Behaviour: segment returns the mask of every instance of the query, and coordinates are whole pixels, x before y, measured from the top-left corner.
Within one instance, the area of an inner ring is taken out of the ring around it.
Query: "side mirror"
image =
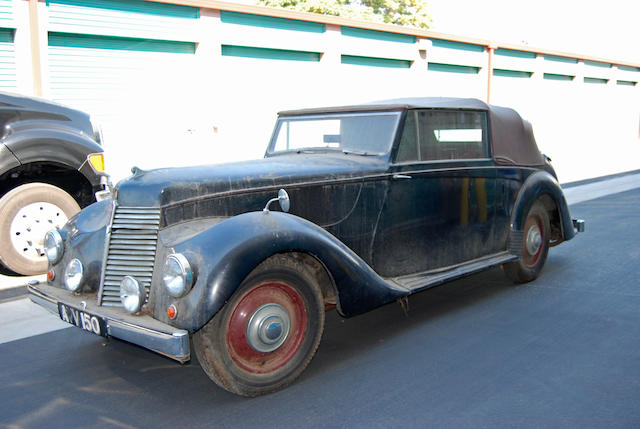
[[[269,205],[274,202],[278,201],[283,212],[288,212],[290,208],[290,199],[288,193],[283,189],[278,190],[278,197],[272,199],[268,201],[263,211],[265,213],[269,213]]]
[[[288,213],[290,208],[290,199],[288,194],[284,189],[280,189],[278,193],[278,201],[281,208],[283,212]]]

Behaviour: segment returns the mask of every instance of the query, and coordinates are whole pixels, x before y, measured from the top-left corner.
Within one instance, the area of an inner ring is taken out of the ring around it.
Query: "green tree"
[[[426,0],[256,0],[257,4],[270,7],[282,8],[328,15],[339,16],[352,19],[409,26],[426,29],[428,28],[431,20],[426,12],[427,6]]]

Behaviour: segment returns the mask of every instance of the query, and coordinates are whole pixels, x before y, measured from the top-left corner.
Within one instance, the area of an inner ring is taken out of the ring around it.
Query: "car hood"
[[[380,173],[386,170],[386,161],[378,157],[339,153],[333,154],[299,154],[274,156],[257,160],[218,165],[159,169],[147,171],[140,171],[119,183],[116,188],[116,197],[119,205],[129,207],[164,207],[202,198],[277,187],[284,187],[295,184],[321,182],[359,177]],[[254,207],[257,211],[263,207]]]

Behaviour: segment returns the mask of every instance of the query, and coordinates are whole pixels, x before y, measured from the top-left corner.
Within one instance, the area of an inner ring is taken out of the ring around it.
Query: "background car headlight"
[[[187,259],[183,254],[172,254],[167,257],[163,269],[163,274],[162,276],[164,284],[171,296],[178,297],[183,296],[191,289],[193,282],[193,272]]]
[[[128,311],[132,313],[137,313],[141,308],[144,303],[146,296],[146,292],[144,286],[134,278],[130,276],[125,276],[120,284],[120,297],[123,307]]]
[[[51,265],[56,264],[61,258],[63,254],[64,250],[64,245],[62,237],[58,231],[59,230],[50,230],[45,234],[44,243],[44,248],[46,256],[48,260]]]
[[[64,272],[64,283],[66,288],[71,291],[77,291],[82,284],[84,273],[83,266],[80,260],[73,258],[68,264]]]

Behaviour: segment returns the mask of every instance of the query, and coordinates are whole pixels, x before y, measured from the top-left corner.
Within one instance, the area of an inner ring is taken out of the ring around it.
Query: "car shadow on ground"
[[[394,339],[410,334],[413,329],[422,329],[425,325],[443,317],[450,317],[484,301],[489,301],[502,294],[510,292],[521,286],[513,285],[504,275],[499,267],[412,295],[408,302],[408,309],[397,303],[389,304],[362,315],[344,319],[335,310],[327,311],[323,337],[316,355],[308,367],[290,389],[294,388],[297,383],[313,382],[314,379],[328,377],[333,369],[348,366],[359,359],[366,359],[372,351],[386,343],[393,345]],[[118,340],[111,339],[102,342],[106,345],[106,350],[87,351],[103,365],[107,366],[115,377],[111,383],[118,379],[126,379],[141,387],[150,384],[149,375],[153,373],[152,381],[154,396],[159,396],[160,402],[176,397],[176,390],[185,389],[184,394],[189,396],[193,389],[204,393],[203,405],[210,401],[234,402],[242,399],[226,392],[210,381],[200,367],[192,347],[192,359],[188,364],[181,365],[144,349]],[[285,392],[279,392],[274,395],[281,395]],[[94,343],[90,348],[97,348]]]
[[[375,374],[365,373],[367,365],[392,371],[414,358],[416,347],[438,355],[457,341],[446,328],[465,329],[467,323],[478,323],[478,315],[495,314],[503,305],[503,297],[526,290],[530,285],[515,286],[505,277],[499,267],[410,296],[408,312],[398,303],[392,303],[362,315],[347,319],[341,318],[335,310],[327,312],[325,331],[317,354],[301,377],[285,390],[250,400],[231,394],[216,386],[202,370],[192,349],[192,361],[183,365],[137,346],[115,339],[105,339],[71,328],[13,342],[11,347],[0,346],[0,350],[9,362],[20,362],[14,369],[25,374],[4,375],[0,378],[13,394],[2,400],[11,405],[12,398],[33,397],[33,407],[26,413],[39,416],[41,407],[47,406],[47,418],[63,418],[71,412],[77,415],[104,415],[104,408],[125,410],[134,397],[138,407],[152,407],[159,410],[155,420],[177,408],[195,410],[208,415],[226,413],[221,425],[242,418],[248,406],[263,406],[275,413],[287,403],[302,407],[308,394],[326,395],[335,389],[366,389],[353,384],[354,379],[375,379]],[[123,422],[142,424],[139,413],[132,410],[120,415]],[[6,417],[8,421],[19,422],[22,416],[9,413]],[[191,415],[185,421],[198,421],[203,415]],[[62,386],[53,390],[44,388],[43,383]],[[19,384],[9,383],[9,378],[23,380]],[[46,374],[46,377],[33,377],[33,374]],[[426,358],[423,351],[418,358]]]

